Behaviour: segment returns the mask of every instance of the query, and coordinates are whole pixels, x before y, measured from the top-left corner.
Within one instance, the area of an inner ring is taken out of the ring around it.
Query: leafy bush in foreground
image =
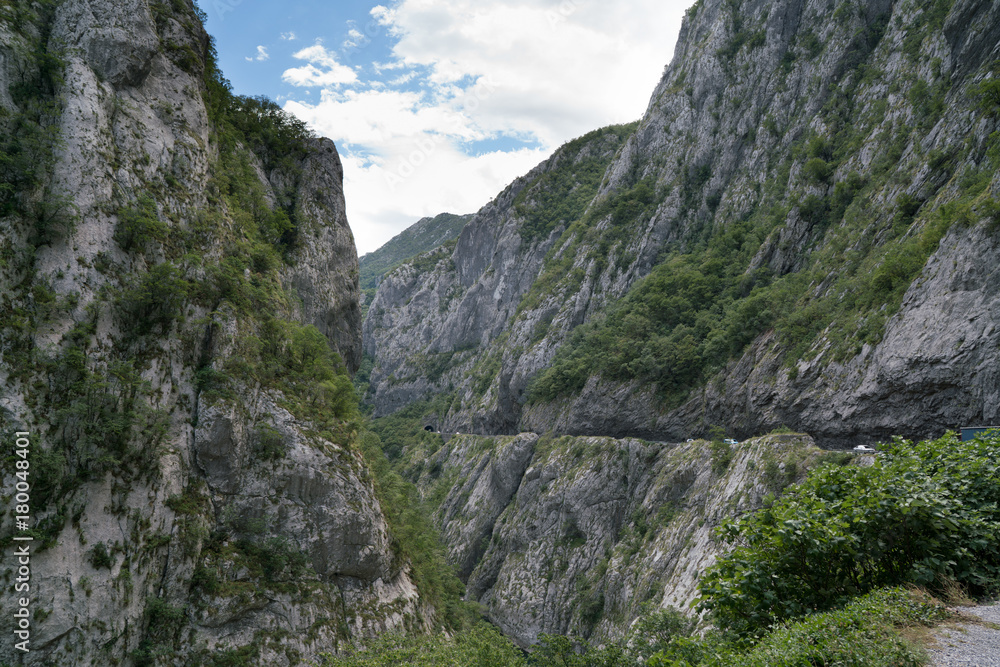
[[[521,651],[494,628],[483,622],[472,629],[458,634],[450,639],[440,635],[416,637],[405,637],[393,634],[383,635],[373,640],[368,647],[344,657],[326,655],[321,667],[394,667],[400,665],[411,665],[417,667],[435,667],[441,665],[472,667],[524,667],[525,662]]]
[[[975,596],[995,590],[1000,579],[1000,482],[1000,439],[959,442],[953,433],[939,439],[914,444],[897,438],[871,466],[822,467],[768,509],[720,527],[720,536],[737,547],[702,578],[700,609],[710,611],[716,624],[747,640],[760,637],[775,623],[838,607],[875,588],[910,583],[937,589],[956,581]]]
[[[923,664],[921,652],[899,636],[897,628],[922,625],[929,626],[947,618],[948,612],[939,604],[920,599],[916,594],[896,588],[877,590],[852,601],[842,609],[817,614],[775,629],[749,652],[741,653],[733,643],[725,643],[719,635],[710,635],[705,639],[689,639],[654,655],[646,664],[650,667],[688,667],[692,665],[707,667],[770,667],[776,665],[841,665],[847,667],[916,667]]]

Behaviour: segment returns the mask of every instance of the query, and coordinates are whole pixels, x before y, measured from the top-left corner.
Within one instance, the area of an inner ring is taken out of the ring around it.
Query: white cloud
[[[400,61],[380,62],[376,61],[371,64],[376,73],[380,74],[385,71],[389,71],[405,69],[409,67],[406,63]]]
[[[338,62],[334,54],[318,43],[292,54],[295,59],[307,61],[308,64],[301,67],[286,69],[281,78],[288,83],[299,87],[328,86],[335,87],[340,85],[353,83],[357,81],[357,74],[353,69]]]
[[[382,5],[377,5],[370,10],[370,15],[380,24],[386,26],[390,26],[394,23],[395,17],[395,12]]]
[[[294,41],[296,38],[296,34],[293,32],[286,32],[281,34],[281,39],[285,41]]]
[[[446,143],[440,143],[407,177],[388,185],[386,175],[398,176],[398,168],[412,157],[403,153],[385,162],[372,163],[358,157],[343,158],[348,219],[354,234],[359,254],[373,251],[420,218],[446,212],[462,214],[474,212],[498,193],[495,183],[508,183],[529,170],[546,157],[544,150],[524,149],[512,152],[495,152],[475,157],[464,155]]]
[[[377,79],[362,81],[356,71],[342,65],[320,43],[294,54],[309,64],[286,71],[283,79],[298,86],[323,86],[320,101],[288,101],[285,107],[337,142],[345,167],[345,186],[349,217],[361,253],[373,250],[420,217],[447,211],[458,213],[472,212],[566,141],[602,126],[640,118],[672,52],[683,11],[693,0],[632,0],[628,3],[585,3],[581,0],[398,0],[389,6],[377,5],[369,12],[383,39],[388,36],[393,55],[384,62],[370,63]],[[462,150],[463,143],[500,137],[523,139],[541,146],[471,156]],[[364,37],[352,23],[345,46]]]
[[[396,78],[389,81],[388,84],[392,86],[400,86],[405,84],[413,80],[417,75],[415,71],[410,71]]]
[[[350,52],[368,44],[371,40],[355,27],[351,27],[349,30],[347,39],[343,41],[341,48],[346,52]]]
[[[553,147],[579,134],[613,122],[626,122],[640,117],[672,51],[683,7],[690,2],[672,3],[661,0],[633,0],[628,3],[584,3],[580,0],[555,0],[528,2],[515,0],[450,0],[442,3],[425,0],[404,0],[384,15],[400,38],[393,51],[402,62],[430,67],[432,83],[443,85],[485,76],[496,88],[481,101],[475,120],[490,130],[534,133],[545,146]]]
[[[335,55],[329,51],[320,43],[317,43],[312,46],[304,48],[293,54],[294,58],[327,67],[335,67],[339,66]]]
[[[267,61],[270,57],[267,48],[261,45],[257,45],[257,55],[253,57],[246,57],[245,60],[249,62],[260,61]]]
[[[321,101],[314,105],[301,102],[289,102],[285,108],[314,127],[320,134],[330,137],[339,145],[364,146],[369,154],[380,155],[391,153],[399,142],[413,142],[433,136],[448,137],[457,141],[473,141],[487,138],[486,134],[477,128],[462,111],[444,104],[428,105],[421,92],[373,89],[365,91],[348,90],[342,93],[324,90]]]
[[[306,121],[320,133],[333,139],[340,149],[345,170],[345,189],[349,218],[360,254],[374,250],[401,230],[421,217],[448,211],[458,213],[474,212],[495,195],[505,185],[543,160],[547,152],[541,149],[526,149],[473,156],[466,155],[459,148],[462,142],[486,139],[487,135],[476,128],[467,115],[453,105],[429,105],[422,92],[387,90],[333,92],[324,90],[320,103],[288,102],[284,108]]]

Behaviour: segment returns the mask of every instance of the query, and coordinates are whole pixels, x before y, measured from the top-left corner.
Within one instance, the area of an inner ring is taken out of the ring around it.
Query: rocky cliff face
[[[504,437],[457,436],[436,452],[409,452],[413,460],[426,460],[419,482],[430,496],[447,488],[436,515],[453,559],[467,583],[467,597],[482,604],[490,620],[523,647],[535,643],[540,632],[597,638],[621,636],[640,613],[644,602],[687,609],[697,593],[698,575],[713,563],[722,548],[712,535],[720,520],[759,508],[764,497],[800,479],[808,468],[828,457],[804,434],[771,435],[712,453],[707,441],[675,444],[593,437],[541,437],[531,434]]]
[[[362,323],[359,301],[359,266],[353,236],[347,221],[343,190],[343,169],[335,146],[329,139],[311,139],[304,158],[295,170],[299,178],[292,185],[297,217],[301,220],[314,221],[307,233],[301,234],[282,272],[282,283],[301,298],[301,309],[295,312],[295,319],[316,326],[340,354],[351,373],[359,367],[362,353],[360,333]],[[270,172],[268,183],[276,189],[292,178],[278,170]]]
[[[396,558],[367,469],[354,443],[358,426],[347,374],[360,359],[357,256],[344,212],[341,165],[332,142],[313,138],[273,106],[232,96],[215,68],[212,47],[190,2],[68,0],[7,6],[0,21],[0,103],[4,108],[0,302],[3,323],[0,404],[4,433],[30,432],[31,529],[30,654],[20,654],[9,631],[0,640],[0,661],[29,665],[201,664],[210,658],[294,665],[351,638],[393,628],[424,626],[428,618],[404,565]],[[24,535],[5,510],[0,535],[9,577],[14,535]],[[14,467],[4,465],[4,489],[14,489]]]
[[[447,425],[491,432],[511,431],[516,425],[516,413],[509,411],[518,390],[501,358],[508,345],[509,325],[543,268],[545,259],[570,222],[581,214],[595,191],[604,170],[617,153],[629,128],[618,127],[598,131],[564,146],[551,158],[509,186],[467,224],[454,247],[442,246],[384,277],[364,324],[365,352],[378,361],[371,377],[376,416],[387,414],[406,404],[443,392],[455,393],[462,408],[448,416]],[[474,410],[470,406],[493,406]]]
[[[377,415],[438,393],[450,397],[438,419],[446,428],[496,433],[530,430],[672,439],[703,433],[714,423],[744,437],[787,424],[833,446],[902,434],[922,438],[965,423],[1000,419],[994,364],[1000,336],[997,319],[997,87],[996,81],[998,7],[982,0],[824,2],[808,0],[702,0],[689,10],[674,58],[653,95],[647,113],[610,161],[593,198],[540,237],[530,231],[538,222],[514,201],[519,190],[535,182],[533,200],[551,206],[567,197],[538,176],[558,170],[558,157],[516,183],[478,214],[455,247],[386,276],[365,326],[365,350],[375,361],[371,387]]]
[[[862,344],[856,356],[846,362],[825,360],[821,352],[815,358],[798,360],[789,370],[780,344],[773,332],[759,337],[744,354],[680,408],[665,411],[655,390],[637,383],[606,382],[593,377],[577,397],[527,409],[524,423],[560,432],[679,434],[702,431],[705,424],[727,424],[736,435],[758,433],[777,424],[797,424],[826,445],[839,446],[886,441],[901,433],[920,438],[972,423],[995,423],[1000,416],[997,367],[1000,273],[996,265],[1000,245],[986,229],[962,229],[946,236],[904,298],[899,313],[887,323],[883,339],[878,345]]]

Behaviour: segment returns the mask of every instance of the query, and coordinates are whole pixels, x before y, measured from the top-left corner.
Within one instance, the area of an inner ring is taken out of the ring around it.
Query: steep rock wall
[[[5,110],[2,149],[15,166],[6,172],[0,236],[0,310],[3,314],[0,409],[4,433],[30,431],[32,497],[31,653],[21,656],[9,631],[0,640],[0,661],[27,665],[194,664],[209,657],[284,665],[299,663],[348,639],[404,627],[424,627],[432,616],[393,550],[368,471],[355,446],[347,374],[360,359],[357,255],[344,211],[341,163],[332,142],[303,136],[280,164],[247,149],[255,123],[244,113],[245,137],[218,124],[236,100],[220,88],[210,42],[191,3],[64,1],[6,7],[0,35],[0,100]],[[5,567],[12,563],[13,512],[5,512],[0,527]],[[4,465],[3,488],[13,488],[13,467]]]
[[[586,206],[588,197],[569,207],[567,218],[549,215],[553,191],[566,196],[578,189],[593,192],[606,165],[613,159],[626,132],[621,128],[608,128],[567,144],[552,157],[510,185],[467,223],[453,249],[444,245],[384,277],[364,323],[364,352],[378,360],[371,377],[376,416],[387,415],[400,407],[444,391],[455,392],[462,407],[484,403],[507,407],[515,400],[516,389],[511,386],[510,369],[500,363],[497,350],[503,350],[506,331],[532,285],[537,281],[544,259],[572,219]],[[516,412],[493,409],[448,416],[448,427],[463,425],[490,432],[508,432],[516,427]],[[547,216],[544,223],[535,221],[540,210]],[[506,381],[493,382],[497,371]]]
[[[542,633],[598,638],[623,636],[646,602],[690,611],[689,605],[697,595],[698,577],[726,547],[716,541],[712,531],[722,520],[760,508],[765,496],[801,479],[808,469],[826,458],[846,455],[824,454],[807,435],[795,434],[768,435],[713,454],[707,441],[678,444],[591,437],[541,437],[527,433],[509,437],[456,436],[437,452],[429,453],[420,484],[430,496],[437,487],[447,488],[436,514],[452,558],[467,583],[467,598],[483,605],[489,619],[523,647],[531,646]]]

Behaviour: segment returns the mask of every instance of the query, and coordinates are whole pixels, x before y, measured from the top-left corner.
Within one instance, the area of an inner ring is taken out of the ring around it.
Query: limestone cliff
[[[358,263],[344,209],[341,163],[332,142],[316,138],[267,100],[235,97],[214,65],[214,52],[197,13],[189,1],[46,0],[0,7],[0,87],[3,187],[0,193],[1,412],[5,438],[18,430],[31,433],[31,653],[20,654],[9,631],[0,637],[0,662],[30,665],[208,664],[212,660],[294,665],[345,640],[392,628],[423,627],[429,619],[403,562],[396,554],[367,469],[354,442],[359,424],[348,375],[360,362]],[[14,535],[26,535],[13,524],[14,466],[4,464],[1,533],[5,577],[10,577]],[[6,584],[1,595],[6,611],[13,591]]]
[[[489,619],[523,647],[535,643],[540,632],[593,638],[620,637],[648,603],[686,609],[697,595],[698,575],[713,563],[722,548],[712,533],[721,520],[759,508],[767,494],[776,494],[819,462],[833,458],[843,463],[847,454],[824,454],[807,435],[777,434],[713,451],[707,441],[675,444],[593,437],[544,437],[528,433],[505,437],[457,436],[436,451],[409,451],[420,484],[431,497],[443,492],[436,516],[454,561],[467,585],[467,597],[482,604]]]
[[[374,358],[370,397],[378,416],[433,395],[447,395],[437,419],[446,429],[508,434],[525,430],[677,440],[720,425],[743,437],[784,425],[814,434],[826,446],[891,436],[931,437],[965,422],[992,422],[1000,418],[996,363],[998,344],[998,149],[997,62],[1000,8],[984,0],[843,0],[700,0],[687,14],[675,54],[637,127],[617,150],[589,202],[569,208],[557,225],[541,213],[569,200],[568,147],[486,205],[462,233],[459,243],[386,276],[365,325],[365,351]]]
[[[510,410],[523,386],[510,376],[514,369],[500,359],[508,348],[509,324],[521,311],[525,297],[543,269],[547,257],[569,224],[581,215],[597,189],[602,174],[617,153],[631,126],[602,129],[569,143],[525,176],[518,179],[476,214],[463,229],[454,247],[442,246],[384,276],[364,324],[365,352],[377,361],[371,379],[376,416],[388,414],[402,406],[444,391],[455,392],[464,410],[449,415],[448,427],[463,424],[488,432],[512,431],[518,415]],[[467,405],[492,404],[491,410],[469,410]],[[538,351],[517,350],[535,359]],[[538,325],[528,335],[546,334]]]

